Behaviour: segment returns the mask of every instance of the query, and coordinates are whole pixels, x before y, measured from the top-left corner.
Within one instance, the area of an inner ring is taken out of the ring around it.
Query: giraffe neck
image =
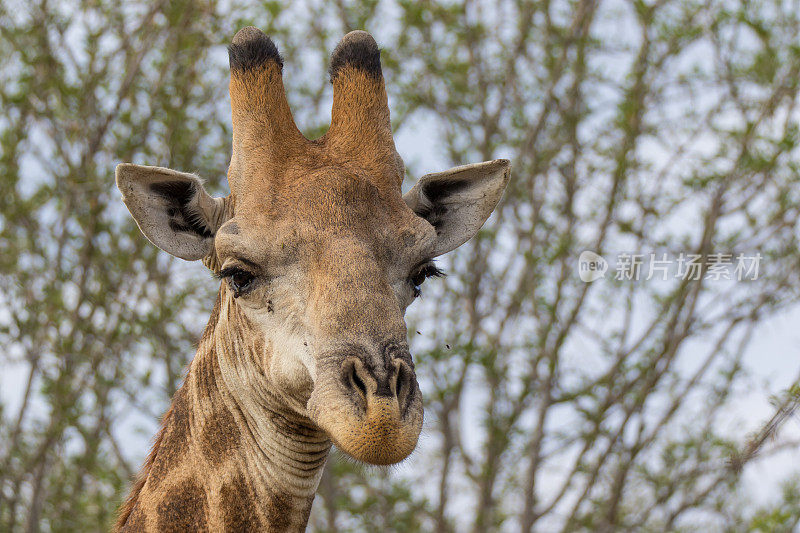
[[[176,392],[170,409],[165,416],[163,426],[142,473],[141,484],[133,489],[129,500],[123,508],[118,525],[122,531],[256,530],[261,531],[303,531],[307,524],[314,496],[330,447],[329,439],[308,420],[286,407],[284,402],[267,389],[254,392],[249,384],[236,379],[236,368],[242,357],[225,339],[226,335],[215,336],[213,326],[219,314],[219,300],[182,388]]]

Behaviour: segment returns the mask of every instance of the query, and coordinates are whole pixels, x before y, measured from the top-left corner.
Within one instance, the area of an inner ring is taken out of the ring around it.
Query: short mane
[[[140,493],[146,482],[153,464],[156,458],[169,422],[172,418],[173,408],[171,403],[170,407],[163,417],[162,424],[152,448],[131,489],[129,496],[121,506],[119,510],[118,517],[115,526],[115,531],[120,531],[125,525],[137,502]]]
[[[161,427],[157,435],[154,443],[131,489],[128,497],[120,507],[118,512],[118,516],[115,526],[115,531],[119,531],[124,527],[132,512],[138,500],[140,494],[147,480],[160,448],[167,429],[173,417],[174,400],[163,417]],[[201,338],[201,342],[212,335],[218,319],[221,305],[221,290],[217,296],[216,301],[209,320],[204,330]],[[182,389],[186,384],[186,378],[181,386]]]

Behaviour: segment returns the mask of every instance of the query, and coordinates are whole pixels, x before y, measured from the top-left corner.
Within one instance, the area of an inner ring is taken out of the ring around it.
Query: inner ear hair
[[[193,181],[167,181],[150,184],[150,190],[165,201],[168,215],[170,228],[176,231],[196,233],[202,237],[210,237],[214,235],[213,228],[209,227],[197,201],[193,202],[198,192],[197,186]]]
[[[428,182],[422,188],[420,201],[416,211],[417,215],[425,219],[438,230],[441,225],[444,216],[448,211],[446,199],[449,196],[469,187],[469,180],[463,179],[445,179]]]
[[[465,189],[470,185],[470,181],[467,179],[441,179],[426,183],[423,189],[423,193],[430,201],[434,203],[442,201],[446,197]]]

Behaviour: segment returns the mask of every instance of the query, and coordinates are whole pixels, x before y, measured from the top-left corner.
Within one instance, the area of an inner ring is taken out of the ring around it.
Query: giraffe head
[[[248,26],[237,33],[230,47],[233,148],[228,177],[231,195],[212,199],[196,176],[163,168],[121,164],[115,175],[124,200],[144,235],[164,251],[187,260],[202,260],[223,279],[220,294],[221,311],[214,334],[227,338],[235,353],[219,363],[226,383],[246,395],[259,395],[264,391],[321,428],[342,451],[369,464],[392,464],[404,459],[415,448],[423,420],[422,402],[408,345],[404,314],[427,277],[438,275],[433,259],[461,245],[476,233],[498,203],[509,177],[509,161],[496,160],[424,176],[406,195],[401,194],[404,165],[394,146],[378,47],[370,34],[359,30],[345,35],[331,56],[330,74],[334,92],[331,127],[324,137],[310,142],[299,132],[292,118],[282,83],[282,59],[272,41],[257,29]]]

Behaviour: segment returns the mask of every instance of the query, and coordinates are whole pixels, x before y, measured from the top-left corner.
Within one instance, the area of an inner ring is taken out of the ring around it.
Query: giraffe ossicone
[[[162,250],[186,260],[202,260],[222,279],[214,309],[182,386],[175,395],[149,456],[120,513],[117,529],[123,531],[299,531],[305,529],[314,496],[331,444],[360,462],[383,465],[403,461],[416,446],[423,419],[422,401],[408,344],[404,315],[426,278],[440,274],[432,260],[464,243],[478,231],[496,206],[509,179],[509,161],[499,159],[423,176],[405,196],[400,192],[405,168],[393,141],[379,50],[373,38],[363,30],[348,33],[332,53],[329,73],[334,92],[331,127],[321,139],[307,140],[294,124],[282,81],[283,60],[273,42],[257,28],[240,29],[229,48],[233,143],[228,178],[231,193],[222,199],[209,196],[198,176],[164,168],[126,164],[118,165],[115,177],[125,203],[145,236]]]

